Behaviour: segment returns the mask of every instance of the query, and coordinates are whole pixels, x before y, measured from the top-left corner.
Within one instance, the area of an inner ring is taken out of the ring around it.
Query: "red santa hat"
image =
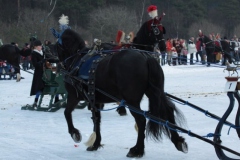
[[[158,15],[157,6],[153,5],[150,5],[147,9],[147,11],[150,17],[153,18],[157,17]]]

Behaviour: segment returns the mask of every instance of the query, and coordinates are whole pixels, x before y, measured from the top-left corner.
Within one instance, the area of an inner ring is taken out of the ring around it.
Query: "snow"
[[[0,160],[28,160],[32,159],[39,160],[104,160],[134,160],[137,158],[127,158],[126,155],[131,147],[135,146],[137,133],[134,128],[135,121],[128,110],[127,116],[119,116],[115,110],[102,112],[102,119],[101,128],[103,148],[93,152],[88,152],[84,144],[88,139],[92,132],[93,128],[91,117],[91,113],[86,109],[76,109],[73,113],[73,120],[75,127],[81,131],[83,142],[76,144],[72,139],[68,133],[67,126],[64,115],[64,109],[61,109],[56,112],[39,112],[35,111],[21,110],[21,106],[33,103],[34,97],[29,96],[32,78],[31,74],[21,71],[22,75],[25,79],[20,82],[15,82],[15,80],[0,80]],[[225,76],[228,76],[228,71],[223,72],[223,68],[219,66],[215,67],[207,67],[203,65],[192,65],[170,66],[166,65],[162,67],[165,75],[165,92],[169,93],[206,110],[222,118],[222,116],[228,107],[229,101],[227,94],[224,90],[226,82]],[[165,138],[160,142],[155,142],[151,139],[147,139],[145,145],[145,155],[140,159],[145,160],[155,159],[170,160],[217,160],[218,158],[215,152],[214,146],[201,140],[184,133],[178,133],[185,137],[188,144],[189,150],[187,154],[178,151],[174,146],[169,139]],[[185,129],[204,137],[209,133],[214,133],[218,121],[208,117],[203,113],[196,110],[188,106],[175,102],[176,106],[184,113],[187,121]],[[239,139],[235,130],[232,128],[228,136],[229,126],[223,126],[221,138],[223,142],[222,145],[238,152],[239,146]],[[231,114],[227,120],[234,124],[238,106],[237,101],[235,101],[235,105]],[[141,102],[142,110],[147,110],[148,104],[147,98],[145,96]],[[112,103],[106,105],[105,109],[115,108],[117,105]],[[225,154],[232,158],[240,158],[224,150]],[[49,100],[49,96],[45,96],[43,100],[43,104],[47,105]],[[209,140],[214,139],[210,136]]]

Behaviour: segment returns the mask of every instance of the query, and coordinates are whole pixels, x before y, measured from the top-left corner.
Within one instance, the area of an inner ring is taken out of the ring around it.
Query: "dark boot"
[[[32,106],[34,109],[37,109],[37,102],[34,102]]]
[[[57,95],[55,98],[54,104],[58,102],[59,101],[59,97]]]
[[[37,108],[38,97],[37,99],[36,97],[32,106],[32,107],[35,111]]]

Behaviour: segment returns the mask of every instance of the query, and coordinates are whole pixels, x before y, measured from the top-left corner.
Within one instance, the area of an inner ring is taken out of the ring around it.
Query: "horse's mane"
[[[85,48],[85,42],[78,33],[71,29],[66,29],[63,33],[61,37],[62,41],[64,45],[63,47],[72,53],[74,53]]]
[[[143,39],[144,41],[146,39],[147,29],[147,24],[149,23],[146,22],[144,23],[143,24],[139,30],[136,35],[136,37],[134,37],[133,42],[134,43],[143,43]]]

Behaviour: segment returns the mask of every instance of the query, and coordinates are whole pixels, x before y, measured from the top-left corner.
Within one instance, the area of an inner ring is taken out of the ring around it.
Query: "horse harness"
[[[60,71],[65,75],[64,77],[64,81],[74,87],[76,92],[77,97],[79,97],[79,93],[83,93],[83,98],[89,102],[92,109],[95,109],[95,93],[96,89],[95,84],[95,76],[96,70],[99,64],[102,60],[108,56],[110,56],[117,51],[121,51],[122,49],[126,49],[128,48],[123,48],[116,50],[111,50],[111,53],[105,54],[104,55],[103,51],[101,47],[100,48],[101,42],[96,42],[94,48],[84,55],[83,56],[82,51],[79,51],[75,54],[70,57],[67,58],[64,62],[60,62],[61,66],[63,66],[63,70]],[[81,78],[83,77],[78,77],[77,74],[78,74],[80,69],[79,67],[92,57],[96,55],[98,55],[97,54],[101,56],[97,59],[92,61],[90,69],[88,71],[89,75],[87,79]],[[145,57],[152,56],[149,52],[144,52],[140,50],[137,50]],[[69,66],[67,69],[65,66],[66,62],[73,58],[75,58]],[[86,91],[83,86],[83,84],[87,86],[88,90]],[[76,56],[80,56],[77,59]],[[81,59],[79,62],[79,58]],[[127,46],[130,48],[132,47]]]
[[[79,97],[79,93],[83,93],[82,97],[83,96],[85,100],[89,102],[92,109],[95,109],[95,105],[94,107],[95,101],[95,89],[96,91],[95,84],[95,75],[98,65],[101,61],[102,60],[107,57],[107,54],[103,54],[100,45],[95,45],[93,49],[91,50],[81,58],[81,59],[78,63],[77,60],[79,58],[75,58],[72,63],[68,69],[64,68],[64,70],[60,70],[65,74],[64,79],[64,81],[74,87],[77,95],[77,97]],[[80,66],[90,58],[98,53],[101,56],[97,59],[92,61],[91,67],[88,72],[89,74],[89,76],[87,80],[84,79],[80,77],[77,77],[77,74],[80,68],[78,67]],[[71,57],[69,57],[69,59],[74,57],[77,55],[81,55],[81,51]],[[85,90],[83,86],[83,84],[87,86],[88,87],[88,91]],[[73,65],[77,63],[77,67]],[[68,71],[71,70],[70,72]]]
[[[164,38],[160,39],[157,38],[157,37],[162,31],[164,33],[163,29],[164,31],[164,29],[162,25],[163,24],[154,24],[154,20],[153,20],[150,26],[151,26],[151,30],[153,31],[153,33],[155,36],[157,42],[165,41],[165,39]],[[150,37],[151,33],[150,31],[149,35]]]

